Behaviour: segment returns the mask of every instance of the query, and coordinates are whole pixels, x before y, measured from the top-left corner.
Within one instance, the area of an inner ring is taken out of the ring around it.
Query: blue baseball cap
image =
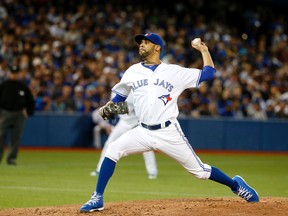
[[[135,36],[134,38],[137,43],[140,44],[142,40],[147,40],[155,44],[160,46],[161,48],[162,49],[164,45],[162,38],[157,34],[153,33],[146,33],[145,35],[141,35],[141,34]]]

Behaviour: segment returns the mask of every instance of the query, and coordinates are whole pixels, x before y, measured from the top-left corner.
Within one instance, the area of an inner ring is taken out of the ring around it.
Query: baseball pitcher
[[[136,115],[139,121],[139,125],[121,136],[120,138],[110,144],[106,152],[104,160],[101,167],[95,193],[93,192],[91,198],[80,208],[80,212],[86,212],[99,211],[104,209],[103,194],[108,182],[114,171],[117,163],[122,157],[132,154],[142,153],[148,151],[157,150],[176,160],[181,165],[190,173],[197,178],[206,180],[207,179],[220,183],[230,188],[233,192],[249,202],[258,202],[259,198],[257,192],[245,182],[243,178],[237,175],[231,178],[217,168],[204,163],[201,160],[195,153],[191,144],[184,135],[177,118],[179,112],[177,104],[177,100],[179,96],[185,89],[192,88],[198,88],[201,82],[213,79],[215,72],[214,64],[207,46],[200,38],[192,41],[190,46],[200,52],[203,60],[203,68],[199,69],[195,68],[186,68],[178,65],[161,62],[160,57],[160,52],[164,49],[162,37],[154,33],[148,33],[144,35],[136,35],[135,40],[139,45],[139,54],[144,60],[129,67],[124,74],[120,82],[111,89],[116,95],[111,101],[100,109],[100,114],[103,118],[108,119],[116,113],[126,113],[125,102],[130,92],[133,96],[133,103]]]

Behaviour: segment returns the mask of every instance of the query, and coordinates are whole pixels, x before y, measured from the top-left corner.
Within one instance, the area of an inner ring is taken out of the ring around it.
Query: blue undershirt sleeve
[[[201,73],[199,82],[207,81],[213,79],[215,76],[216,69],[210,66],[204,66],[202,70],[202,73]]]
[[[116,93],[115,97],[112,98],[112,100],[114,103],[123,102],[126,100],[126,97],[121,96],[117,94]]]

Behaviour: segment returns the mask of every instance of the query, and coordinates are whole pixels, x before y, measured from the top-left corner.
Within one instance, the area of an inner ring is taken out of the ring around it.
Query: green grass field
[[[39,206],[58,206],[66,204],[76,204],[80,206],[89,199],[91,194],[95,188],[97,177],[91,177],[90,173],[96,166],[100,153],[94,150],[86,151],[68,151],[20,150],[17,166],[7,166],[4,159],[0,165],[0,208],[36,207]],[[135,155],[122,158],[117,165],[115,172],[106,189],[105,196],[105,202],[118,201],[153,199],[183,198],[192,197],[235,197],[229,188],[211,181],[205,181],[197,179],[187,172],[173,160],[162,154],[158,153],[156,154],[158,165],[159,175],[157,180],[148,180],[142,155]],[[219,168],[231,176],[238,174],[245,178],[248,183],[258,191],[260,197],[288,197],[288,175],[287,171],[288,163],[288,154],[253,154],[197,153],[203,162],[210,164]]]

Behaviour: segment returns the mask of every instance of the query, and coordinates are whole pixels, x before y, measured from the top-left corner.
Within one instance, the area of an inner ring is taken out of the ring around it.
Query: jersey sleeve
[[[194,68],[182,68],[182,69],[179,74],[181,77],[181,82],[183,82],[183,86],[186,88],[198,88],[200,80],[202,70]]]
[[[123,75],[119,83],[118,83],[112,88],[112,92],[123,97],[127,98],[131,90],[131,86],[129,84],[129,76],[126,74],[129,74],[129,69],[127,69],[125,73]]]

